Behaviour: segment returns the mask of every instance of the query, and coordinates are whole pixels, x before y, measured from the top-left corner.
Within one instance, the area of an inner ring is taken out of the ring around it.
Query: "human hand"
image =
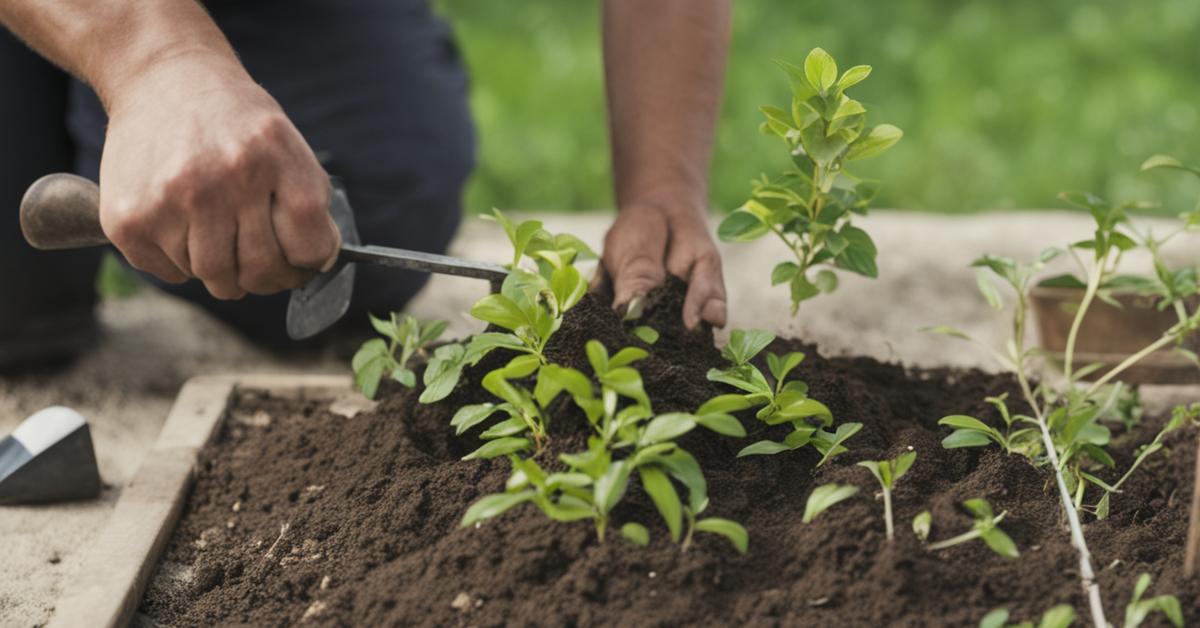
[[[248,293],[272,293],[302,285],[317,270],[329,269],[336,260],[341,238],[328,212],[329,180],[307,144],[278,105],[231,57],[197,52],[164,59],[108,95],[109,124],[100,169],[100,216],[104,232],[133,266],[176,284],[194,276],[202,280],[210,293],[220,299],[237,299]]]
[[[694,209],[663,208],[648,203],[623,207],[606,236],[596,285],[608,283],[614,294],[613,307],[619,310],[626,308],[634,297],[644,295],[664,282],[667,272],[686,281],[688,289],[683,308],[683,322],[688,329],[695,329],[703,321],[722,328],[726,321],[726,295],[719,253],[710,234],[702,211]]]

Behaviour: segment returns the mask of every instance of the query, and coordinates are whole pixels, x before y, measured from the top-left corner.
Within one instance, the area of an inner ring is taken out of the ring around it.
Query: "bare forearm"
[[[44,56],[92,85],[107,109],[131,81],[144,74],[156,63],[181,55],[200,54],[220,63],[228,63],[231,70],[240,71],[235,55],[220,31],[201,7],[193,0],[0,0],[0,21]]]
[[[661,209],[703,209],[707,202],[707,181],[714,127],[721,100],[730,26],[730,0],[606,0],[604,6],[604,54],[607,83],[614,171],[618,208],[649,203]]]

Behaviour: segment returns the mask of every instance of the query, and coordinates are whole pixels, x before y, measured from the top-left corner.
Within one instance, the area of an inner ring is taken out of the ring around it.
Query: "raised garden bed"
[[[452,397],[433,405],[419,405],[414,391],[386,386],[379,406],[349,418],[330,411],[328,401],[254,391],[239,392],[213,443],[202,452],[197,481],[138,612],[162,625],[279,624],[559,625],[818,624],[913,626],[974,624],[990,610],[1005,605],[1015,619],[1035,619],[1052,604],[1069,603],[1083,619],[1088,613],[1050,474],[996,448],[942,449],[940,416],[967,411],[985,420],[997,419],[983,397],[1016,390],[1011,377],[974,371],[918,371],[865,358],[822,356],[800,341],[778,341],[775,348],[806,351],[799,375],[839,419],[864,423],[849,452],[814,470],[819,454],[808,448],[772,456],[734,457],[740,447],[772,430],[743,415],[749,434],[742,442],[696,430],[679,441],[702,464],[709,484],[710,514],[742,522],[750,534],[749,553],[739,556],[723,538],[701,534],[686,553],[670,541],[648,498],[633,489],[613,514],[615,525],[630,519],[649,523],[652,541],[643,549],[614,534],[601,544],[588,522],[552,523],[528,503],[478,526],[459,528],[465,507],[484,494],[501,491],[510,469],[504,460],[461,461],[479,442],[454,436],[448,422],[459,405],[485,400],[477,377],[504,359],[496,354],[468,372]],[[1150,458],[1113,499],[1110,517],[1085,524],[1109,617],[1120,618],[1138,573],[1149,572],[1156,590],[1175,593],[1189,616],[1200,606],[1200,590],[1181,576],[1196,433],[1188,427],[1166,435],[1170,455]],[[678,323],[683,288],[676,282],[650,300],[644,320],[662,334],[640,369],[658,410],[689,410],[722,391],[704,372],[723,363],[709,332],[688,333]],[[977,542],[931,552],[913,536],[908,523],[921,510],[933,511],[932,539],[944,539],[970,528],[972,519],[958,504],[978,496],[1009,512],[1003,526],[1022,553],[1018,560],[1004,559]],[[608,308],[589,296],[569,313],[549,349],[557,363],[584,368],[583,342],[597,337],[611,350],[639,343]],[[895,457],[912,446],[919,459],[894,491],[897,538],[886,542],[880,504],[871,498],[874,481],[856,461]],[[833,481],[865,488],[807,525],[800,522],[811,489]],[[542,463],[551,467],[557,451],[579,446],[586,432],[582,415],[564,403]],[[1152,439],[1166,417],[1154,417],[1110,448],[1119,468],[1128,468],[1137,445]]]

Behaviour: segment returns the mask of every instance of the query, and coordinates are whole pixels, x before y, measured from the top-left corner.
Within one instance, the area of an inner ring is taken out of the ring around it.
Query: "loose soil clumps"
[[[467,372],[452,397],[433,405],[417,404],[417,392],[395,386],[385,389],[378,407],[348,419],[316,401],[293,402],[256,391],[241,394],[217,441],[207,449],[191,499],[139,609],[144,618],[163,625],[194,626],[222,624],[405,625],[794,625],[897,626],[973,625],[991,609],[1005,605],[1015,620],[1035,619],[1054,604],[1069,603],[1086,619],[1086,603],[1050,474],[996,448],[943,450],[938,418],[958,412],[998,421],[983,397],[1017,391],[1011,377],[978,371],[914,370],[861,357],[822,357],[815,347],[796,340],[777,340],[771,351],[804,350],[799,376],[840,422],[859,421],[864,429],[847,443],[850,451],[817,470],[818,455],[810,448],[772,456],[734,457],[742,445],[784,435],[748,416],[741,417],[750,435],[740,441],[697,429],[679,442],[699,460],[708,481],[711,505],[706,514],[740,521],[750,533],[750,553],[741,556],[721,537],[700,534],[687,553],[671,541],[652,504],[634,483],[614,515],[615,528],[628,520],[648,524],[652,543],[640,549],[614,534],[601,544],[589,523],[555,524],[528,503],[478,527],[459,528],[464,510],[481,495],[502,490],[510,468],[507,460],[460,461],[479,444],[476,432],[455,438],[448,421],[459,406],[488,400],[478,378],[508,358],[497,353]],[[1180,577],[1197,433],[1183,428],[1165,439],[1171,454],[1150,458],[1113,499],[1111,517],[1085,526],[1110,617],[1121,617],[1138,573],[1154,575],[1153,593],[1175,593],[1192,621],[1200,607],[1198,588]],[[651,348],[637,340],[606,305],[589,295],[568,314],[550,349],[552,360],[588,372],[583,343],[598,338],[612,351],[628,345],[646,346],[652,357],[638,364],[656,411],[690,411],[724,389],[704,379],[707,369],[723,365],[709,329],[689,333],[679,323],[684,286],[675,280],[652,296],[643,320],[662,334]],[[969,529],[972,520],[959,504],[976,496],[1009,513],[1002,525],[1022,551],[1019,561],[1000,558],[979,541],[930,553],[908,529],[913,516],[928,508],[933,514],[932,540],[944,539]],[[887,543],[874,479],[855,461],[893,458],[910,447],[919,452],[915,464],[894,490],[897,538]],[[559,452],[582,449],[587,429],[582,416],[563,398],[550,427],[552,441],[538,462],[552,466]],[[864,489],[807,525],[800,522],[811,489],[836,481]],[[1128,467],[1138,445],[1149,441],[1166,420],[1158,416],[1110,448],[1121,470]]]

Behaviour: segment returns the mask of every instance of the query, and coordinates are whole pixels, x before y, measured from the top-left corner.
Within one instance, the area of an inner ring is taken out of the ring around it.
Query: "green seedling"
[[[717,409],[703,406],[694,413],[653,413],[640,374],[631,365],[647,356],[644,350],[629,346],[611,355],[600,342],[588,341],[586,349],[596,382],[579,371],[555,364],[541,365],[537,385],[528,402],[544,410],[561,394],[568,394],[594,429],[585,452],[561,454],[558,460],[568,468],[565,472],[549,473],[533,460],[520,457],[525,445],[506,452],[514,468],[503,494],[486,496],[470,508],[463,519],[464,527],[495,516],[523,502],[533,502],[546,516],[559,521],[592,520],[601,542],[609,525],[611,512],[635,476],[666,524],[672,539],[688,549],[696,531],[725,535],[741,553],[746,551],[749,537],[739,524],[722,518],[698,518],[708,507],[706,482],[696,459],[673,441],[699,426],[729,436],[745,436],[738,419]],[[622,536],[639,545],[649,541],[649,532],[642,525],[632,521],[621,527]],[[518,356],[537,369],[535,355]],[[677,485],[687,490],[686,502],[680,496]],[[473,425],[485,419],[472,417]]]
[[[1098,478],[1097,471],[1116,466],[1106,449],[1112,438],[1106,422],[1117,420],[1128,425],[1137,419],[1136,399],[1117,377],[1152,353],[1170,347],[1194,358],[1180,343],[1200,327],[1200,307],[1189,308],[1187,299],[1197,293],[1197,271],[1193,268],[1170,269],[1160,254],[1163,244],[1179,234],[1200,228],[1200,209],[1181,215],[1183,224],[1163,238],[1139,230],[1127,219],[1129,210],[1148,206],[1143,203],[1112,204],[1089,193],[1064,193],[1060,198],[1089,212],[1096,225],[1090,238],[1072,243],[1064,249],[1046,249],[1035,262],[1022,264],[1007,258],[986,255],[975,261],[978,288],[991,306],[1000,311],[1005,305],[993,279],[998,278],[1013,294],[1011,333],[1004,352],[993,352],[998,361],[1014,373],[1030,414],[1010,417],[1001,409],[1007,427],[1003,432],[965,415],[953,415],[942,420],[955,430],[943,443],[949,447],[985,446],[995,441],[1007,451],[1026,455],[1034,464],[1052,469],[1074,548],[1080,553],[1079,575],[1095,625],[1106,625],[1101,597],[1080,519],[1080,511],[1099,517],[1108,516],[1110,495],[1119,490],[1121,481],[1111,485]],[[1100,373],[1101,364],[1076,365],[1076,344],[1083,319],[1096,299],[1116,303],[1111,294],[1114,290],[1131,288],[1158,296],[1160,308],[1175,312],[1178,321],[1157,339],[1087,383],[1083,377]],[[1074,285],[1083,292],[1068,333],[1062,365],[1064,383],[1057,385],[1052,377],[1038,377],[1033,368],[1044,351],[1026,345],[1029,289],[1048,262],[1065,254],[1077,263],[1082,278],[1061,275],[1047,280],[1051,285]],[[1153,277],[1133,278],[1119,274],[1122,259],[1135,248],[1149,252],[1156,268]],[[1159,157],[1150,159],[1142,168],[1172,167],[1196,172],[1171,159]],[[1161,439],[1156,437],[1130,469],[1161,448]],[[968,340],[967,334],[942,325],[928,330]],[[1089,486],[1104,493],[1092,506],[1085,506]],[[1023,429],[1036,425],[1037,440]]]
[[[964,507],[971,513],[974,519],[974,524],[971,530],[949,539],[929,544],[928,548],[935,551],[947,548],[981,538],[991,550],[1000,556],[1011,559],[1019,558],[1019,553],[1015,544],[1008,535],[999,528],[998,524],[1005,518],[1007,511],[1002,512],[998,515],[994,515],[992,508],[988,502],[980,497],[963,501]]]
[[[797,449],[810,444],[823,455],[817,466],[848,450],[842,443],[862,428],[861,423],[844,423],[832,432],[827,430],[833,423],[832,414],[825,405],[808,396],[808,386],[801,380],[787,378],[805,358],[804,353],[792,352],[781,356],[767,352],[766,361],[773,382],[751,361],[775,339],[774,334],[760,330],[733,330],[722,354],[732,365],[726,369],[710,369],[707,375],[708,380],[730,385],[743,393],[722,395],[708,402],[728,413],[752,407],[759,407],[755,417],[768,425],[790,424],[792,431],[782,442],[762,440],[745,447],[737,456],[774,454]]]
[[[1007,403],[1008,392],[998,396],[985,398],[986,402],[996,407],[1005,425],[1003,431],[991,427],[976,418],[964,415],[950,415],[939,420],[938,424],[954,428],[953,432],[941,441],[945,449],[985,446],[994,441],[1008,454],[1017,453],[1028,455],[1039,447],[1037,421],[1031,417],[1019,414],[1015,415],[1010,414]],[[1025,425],[1029,427],[1019,427],[1014,430],[1014,425]]]
[[[1184,626],[1184,618],[1179,600],[1174,595],[1161,595],[1147,599],[1142,598],[1151,583],[1151,576],[1147,573],[1142,573],[1137,580],[1130,603],[1126,606],[1124,628],[1136,628],[1142,624],[1151,613],[1160,612],[1177,628]]]
[[[858,486],[848,485],[839,485],[834,482],[817,487],[810,495],[806,503],[805,511],[802,520],[805,524],[809,523],[826,510],[831,507],[857,494],[859,490]]]
[[[894,537],[894,528],[892,511],[891,492],[897,480],[907,472],[915,460],[917,455],[915,451],[909,451],[892,460],[878,461],[862,461],[857,464],[867,468],[877,480],[881,487],[884,506],[884,513],[886,537],[890,542]]]
[[[1074,609],[1069,604],[1060,604],[1044,612],[1036,628],[1069,628],[1076,618]],[[1014,623],[1008,623],[1009,613],[1007,609],[999,608],[991,611],[980,621],[979,628],[1035,628],[1035,625],[1030,621]]]
[[[374,399],[384,374],[410,389],[416,385],[416,374],[409,368],[409,362],[415,356],[424,352],[425,347],[440,337],[447,327],[446,321],[434,321],[423,325],[414,316],[406,315],[400,320],[393,311],[387,320],[368,315],[372,326],[383,337],[366,341],[352,358],[355,386],[367,399]]]
[[[552,234],[544,229],[541,222],[533,220],[514,223],[496,209],[493,218],[503,226],[514,252],[509,275],[502,284],[500,292],[486,296],[471,307],[472,316],[505,331],[477,334],[465,345],[454,344],[439,347],[424,374],[425,389],[420,398],[421,403],[432,403],[447,397],[459,381],[463,367],[476,364],[492,351],[503,349],[534,356],[540,366],[548,363],[544,351],[550,339],[561,325],[563,315],[583,298],[587,291],[587,281],[574,265],[577,260],[595,258],[595,253],[576,237],[569,234]],[[520,267],[522,260],[528,260],[533,271]]]
[[[839,283],[835,268],[874,278],[878,275],[875,244],[866,232],[850,223],[854,214],[865,214],[879,187],[876,182],[858,178],[846,170],[847,163],[881,154],[903,137],[900,129],[887,123],[867,128],[864,104],[847,96],[847,90],[867,78],[872,68],[862,65],[852,67],[839,76],[836,61],[821,47],[810,51],[802,68],[779,61],[791,83],[792,96],[789,109],[767,106],[760,108],[766,118],[761,130],[780,138],[786,146],[792,165],[775,179],[764,175],[754,183],[751,198],[721,222],[717,235],[726,242],[747,242],[774,233],[792,253],[795,260],[779,263],[771,273],[771,285],[789,284],[793,315],[798,311],[800,303],[823,292],[833,292]]]
[[[1086,472],[1080,472],[1084,479],[1103,489],[1104,494],[1095,505],[1083,508],[1101,519],[1107,517],[1109,513],[1111,496],[1115,493],[1121,493],[1121,487],[1144,461],[1156,453],[1164,449],[1163,440],[1167,434],[1187,425],[1200,426],[1200,403],[1194,403],[1190,405],[1180,405],[1173,408],[1172,417],[1151,442],[1138,448],[1134,461],[1126,472],[1115,482],[1110,485],[1102,480]]]
[[[926,510],[915,516],[912,521],[912,529],[915,536],[922,542],[926,542],[931,532],[932,520],[932,515],[930,511]]]

